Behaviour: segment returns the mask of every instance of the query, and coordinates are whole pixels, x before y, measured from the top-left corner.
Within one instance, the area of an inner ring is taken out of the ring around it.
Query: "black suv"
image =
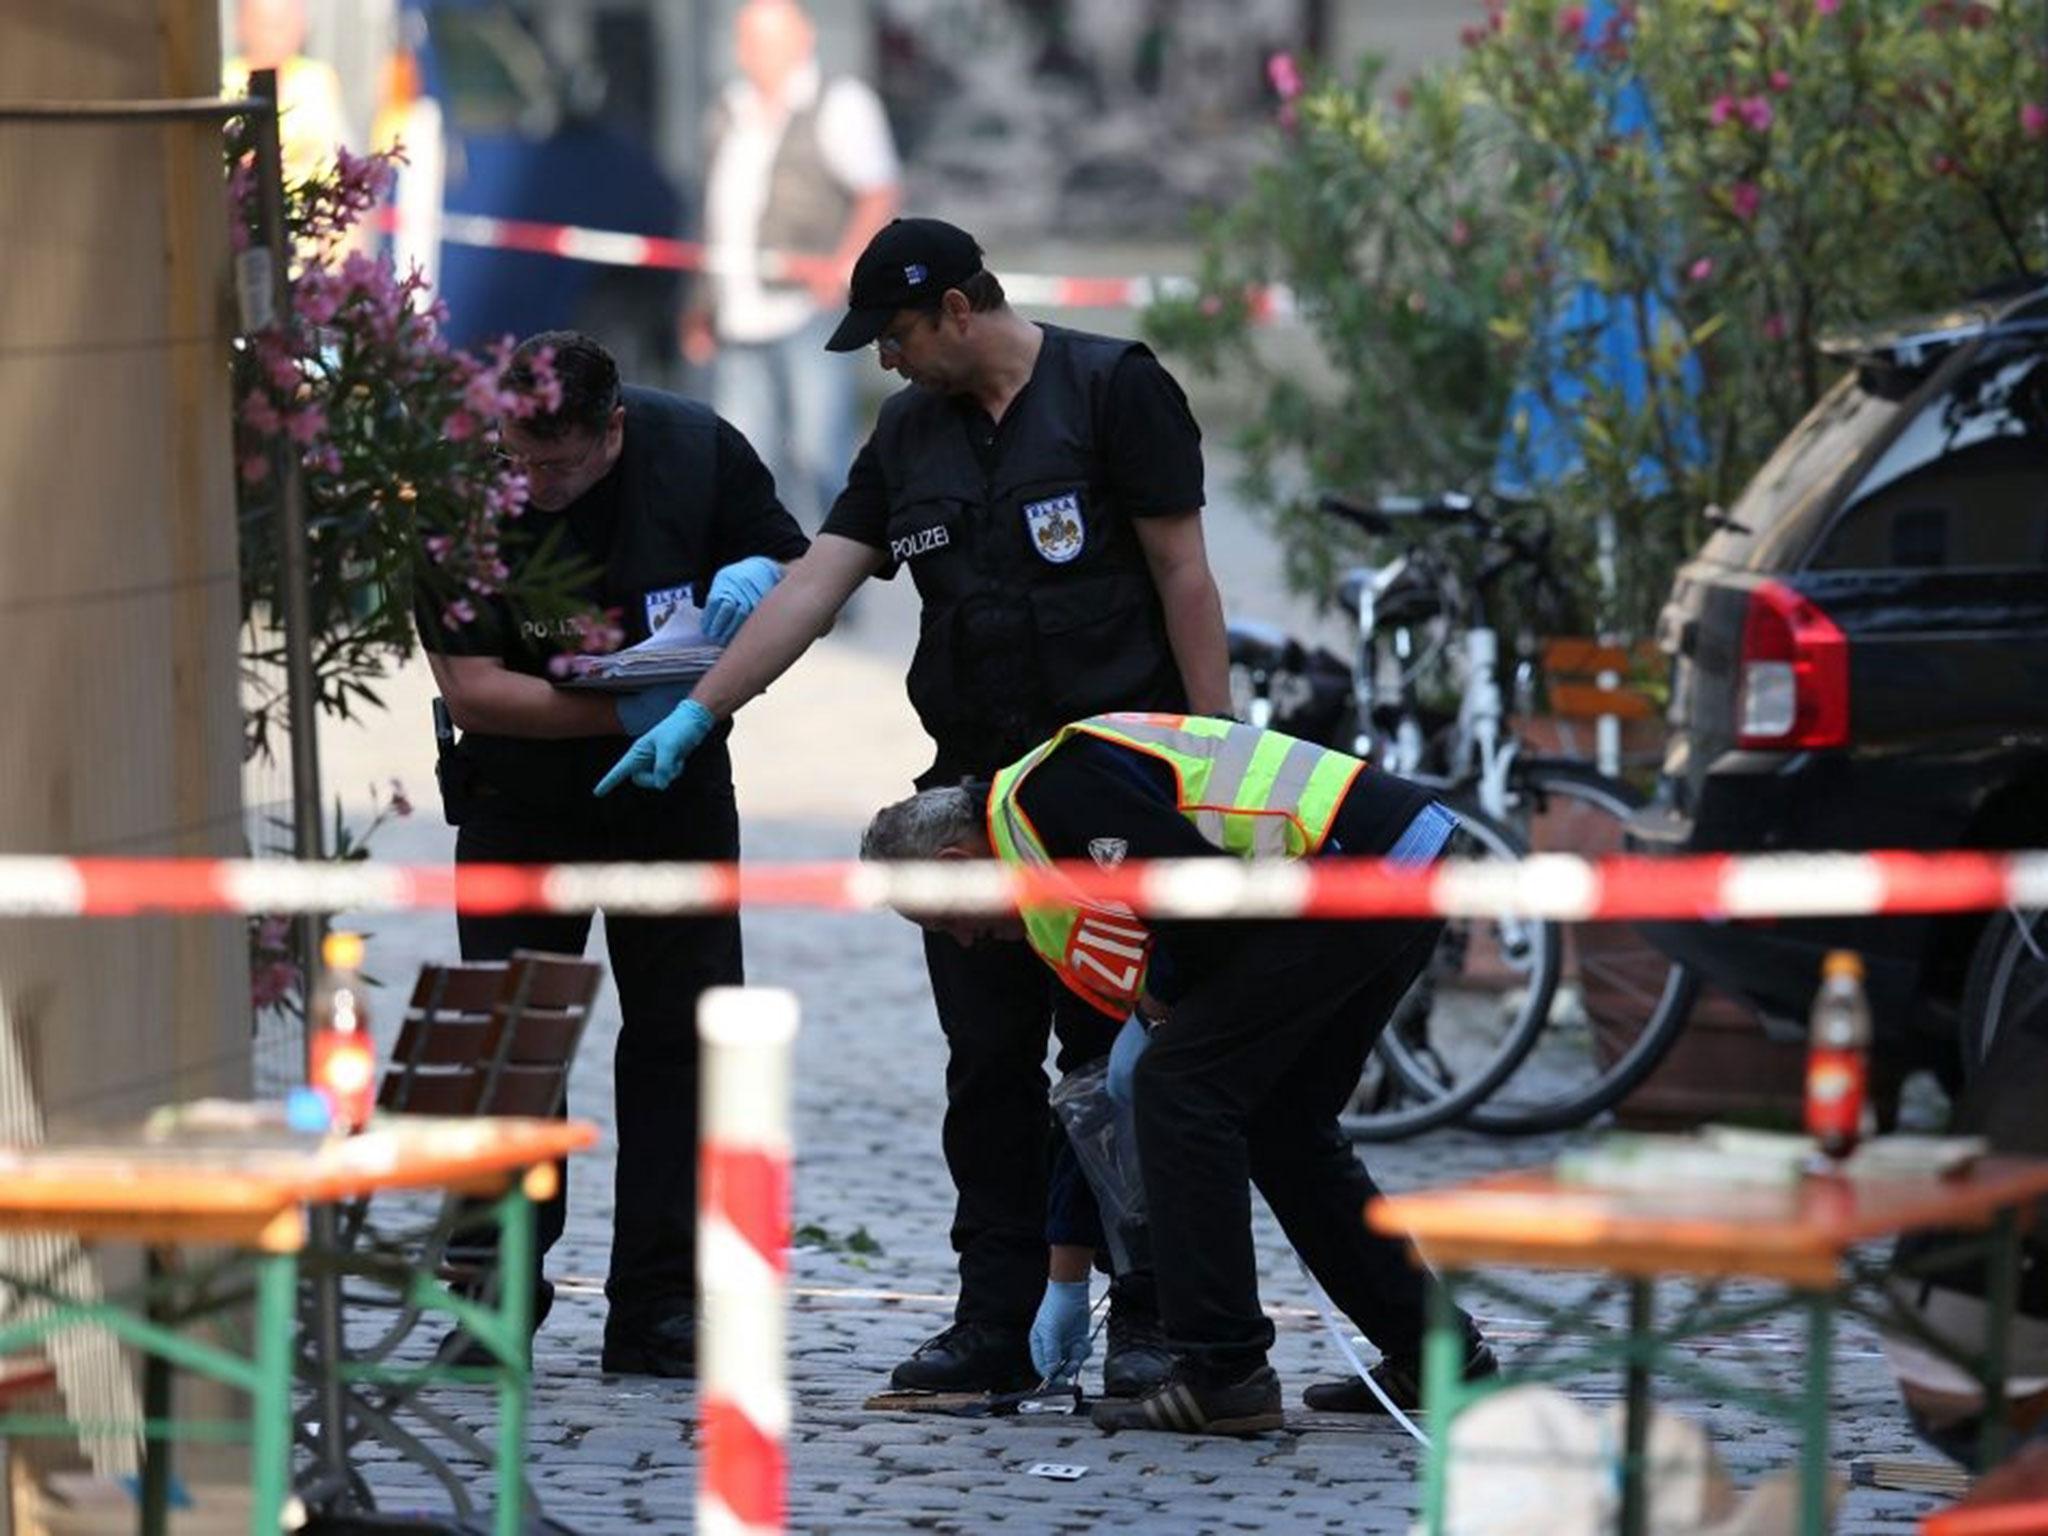
[[[2048,289],[1829,345],[1830,354],[1851,366],[1772,456],[1694,559],[1680,570],[1659,622],[1659,643],[1672,661],[1669,740],[1658,798],[1633,827],[1652,849],[1677,852],[2048,847]],[[1864,953],[1878,1038],[1892,1067],[1932,1064],[1950,1076],[1964,976],[1987,927],[1982,913],[1956,916],[1655,925],[1655,942],[1778,1020],[1804,1020],[1826,948],[1851,947]]]

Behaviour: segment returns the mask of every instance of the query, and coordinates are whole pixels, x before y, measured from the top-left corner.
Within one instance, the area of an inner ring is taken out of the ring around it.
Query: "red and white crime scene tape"
[[[790,1421],[785,1332],[790,1232],[790,1058],[799,1018],[795,995],[777,988],[713,988],[698,1003],[698,1029],[704,1048],[701,1084],[697,1258],[704,1327],[699,1331],[702,1451],[695,1528],[706,1536],[767,1536],[784,1530],[787,1437]]]
[[[993,913],[1032,903],[1113,902],[1156,917],[1464,917],[1514,914],[1570,921],[1929,913],[2048,906],[2048,850],[1586,858],[1542,853],[1517,861],[1450,861],[1425,869],[1339,858],[1284,862],[1223,858],[1129,863],[1105,870],[1083,860],[1027,872],[990,861],[902,863],[443,865],[0,855],[0,916],[110,917],[147,913],[385,912],[459,907],[477,913],[608,911],[613,913],[696,914],[750,907],[789,906],[855,911],[894,909],[933,914]]]
[[[443,242],[482,248],[521,251],[610,266],[702,272],[716,268],[707,246],[700,242],[575,226],[452,212],[440,215],[440,237]],[[1050,308],[1137,308],[1163,297],[1193,295],[1198,289],[1192,278],[1165,276],[1064,276],[1005,271],[998,272],[1009,300],[1019,306]],[[1245,296],[1255,319],[1266,320],[1294,313],[1293,293],[1281,285],[1250,289]],[[763,273],[770,278],[801,279],[815,258],[764,253]],[[395,210],[385,209],[379,223],[387,231],[397,228]]]

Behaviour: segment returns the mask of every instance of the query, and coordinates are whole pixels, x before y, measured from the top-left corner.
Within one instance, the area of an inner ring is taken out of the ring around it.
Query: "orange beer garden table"
[[[1980,1234],[1974,1245],[1989,1258],[1987,1338],[1982,1353],[1957,1360],[1985,1389],[1985,1464],[2002,1449],[2006,1346],[2017,1276],[2017,1228],[2048,1194],[2048,1159],[1988,1157],[1951,1177],[1860,1179],[1813,1173],[1784,1188],[1661,1187],[1652,1190],[1604,1189],[1562,1182],[1549,1169],[1506,1173],[1447,1188],[1380,1197],[1369,1204],[1365,1218],[1376,1232],[1410,1237],[1445,1280],[1435,1299],[1424,1361],[1424,1398],[1434,1422],[1425,1483],[1425,1520],[1432,1533],[1444,1529],[1449,1425],[1456,1413],[1511,1381],[1464,1382],[1459,1372],[1464,1349],[1451,1304],[1459,1289],[1487,1291],[1568,1328],[1569,1315],[1509,1285],[1475,1273],[1482,1265],[1595,1272],[1620,1278],[1628,1293],[1628,1327],[1619,1340],[1589,1341],[1513,1374],[1524,1380],[1562,1378],[1618,1363],[1626,1375],[1626,1445],[1622,1463],[1624,1532],[1641,1533],[1647,1515],[1642,1479],[1651,1371],[1661,1369],[1789,1419],[1802,1427],[1801,1529],[1813,1536],[1827,1529],[1828,1409],[1833,1319],[1843,1309],[1914,1333],[1919,1341],[1955,1354],[1891,1305],[1882,1292],[1883,1268],[1855,1250],[1917,1232],[1952,1230]],[[1805,1312],[1809,1339],[1795,1391],[1767,1392],[1736,1386],[1674,1350],[1690,1339],[1743,1327],[1788,1310]],[[1661,1328],[1655,1316],[1655,1284],[1668,1278],[1706,1283],[1702,1299]],[[1715,1282],[1735,1279],[1778,1283],[1784,1292],[1761,1301],[1720,1304]]]
[[[372,1266],[313,1246],[308,1209],[334,1209],[390,1191],[414,1190],[471,1196],[499,1227],[499,1273],[523,1278],[532,1263],[532,1204],[556,1188],[558,1161],[596,1140],[589,1124],[557,1120],[379,1115],[357,1136],[324,1138],[203,1123],[175,1124],[163,1132],[0,1149],[0,1229],[138,1244],[150,1255],[148,1280],[123,1296],[85,1302],[63,1289],[60,1275],[0,1273],[0,1280],[44,1309],[0,1315],[0,1357],[71,1327],[101,1326],[145,1355],[142,1529],[163,1531],[169,1494],[168,1439],[241,1433],[251,1441],[251,1536],[276,1536],[291,1492],[292,1384],[302,1356],[298,1341],[299,1270],[369,1276],[395,1286],[407,1306],[451,1315],[492,1354],[499,1399],[494,1533],[510,1536],[523,1529],[523,1464],[531,1287],[501,1283],[495,1305],[455,1295],[433,1275],[380,1254]],[[244,1390],[253,1401],[247,1427],[177,1421],[171,1416],[170,1369],[175,1365]],[[188,1334],[183,1326],[246,1304],[254,1271],[254,1334],[246,1354]],[[230,1249],[229,1257],[190,1269],[172,1256],[192,1248]],[[56,1424],[0,1416],[0,1432],[50,1432]],[[136,1424],[68,1426],[103,1433],[134,1432]],[[315,1372],[342,1374],[349,1362],[314,1359]],[[413,1384],[454,1373],[408,1372]],[[353,1379],[379,1380],[376,1370],[356,1370]]]

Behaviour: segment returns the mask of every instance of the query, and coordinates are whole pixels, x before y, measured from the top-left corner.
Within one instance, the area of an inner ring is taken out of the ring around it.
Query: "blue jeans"
[[[839,317],[826,312],[783,340],[764,343],[722,343],[717,360],[712,402],[717,413],[743,434],[773,474],[784,504],[810,532],[816,531],[844,484],[856,449],[854,413],[858,356],[829,355],[823,348]]]

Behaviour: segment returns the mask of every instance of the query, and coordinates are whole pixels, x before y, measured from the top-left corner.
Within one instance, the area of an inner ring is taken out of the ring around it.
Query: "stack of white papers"
[[[572,657],[572,670],[561,686],[608,691],[631,692],[661,684],[693,683],[707,673],[723,652],[723,646],[705,636],[701,628],[702,611],[686,601],[676,603],[659,628],[647,640],[608,655]]]

